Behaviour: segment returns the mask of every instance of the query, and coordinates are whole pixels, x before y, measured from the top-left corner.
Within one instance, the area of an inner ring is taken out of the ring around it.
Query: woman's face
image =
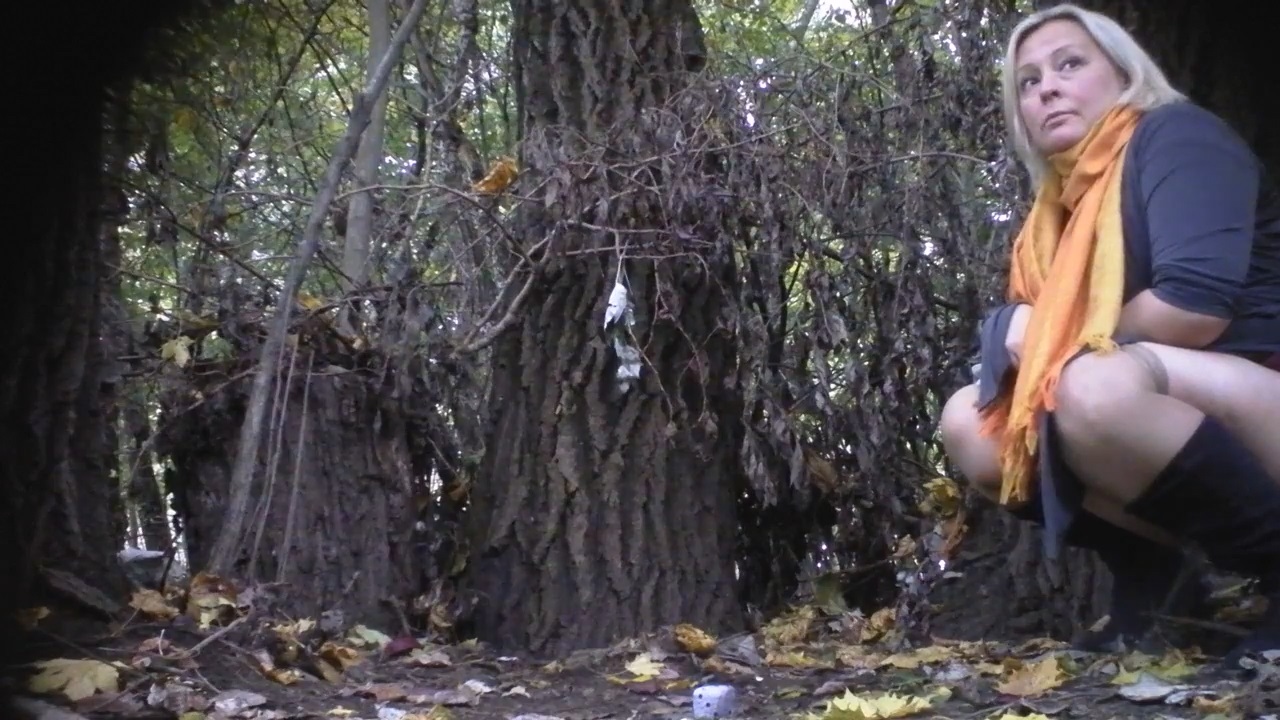
[[[1117,69],[1085,29],[1072,19],[1056,19],[1045,23],[1025,36],[1016,53],[1016,77],[1020,112],[1033,147],[1046,156],[1071,148],[1088,133],[1093,124],[1112,108],[1124,90],[1124,80]]]

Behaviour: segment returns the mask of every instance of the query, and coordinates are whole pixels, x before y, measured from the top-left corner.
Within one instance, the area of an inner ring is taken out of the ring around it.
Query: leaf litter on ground
[[[692,691],[700,684],[719,683],[737,686],[747,706],[781,711],[790,718],[838,720],[969,714],[988,720],[1055,717],[1074,702],[1189,708],[1220,720],[1240,716],[1241,708],[1274,690],[1250,690],[1237,684],[1196,680],[1206,659],[1197,653],[1089,655],[1053,640],[1035,639],[1018,644],[933,639],[931,643],[909,644],[892,607],[866,615],[826,596],[790,609],[756,631],[719,638],[692,624],[682,623],[657,633],[548,663],[533,663],[508,654],[499,656],[474,641],[443,645],[429,632],[394,634],[362,624],[340,625],[308,618],[265,618],[254,614],[254,589],[242,590],[212,575],[197,574],[186,592],[137,591],[129,604],[147,619],[164,624],[194,621],[203,646],[238,621],[253,620],[235,638],[244,654],[202,654],[202,674],[209,661],[247,662],[269,683],[209,694],[171,676],[197,669],[194,663],[151,666],[150,659],[181,658],[192,651],[177,632],[137,640],[124,654],[128,664],[58,657],[33,666],[27,689],[77,703],[100,702],[120,710],[144,705],[165,710],[185,720],[206,720],[216,715],[251,720],[291,717],[279,707],[310,697],[314,713],[332,717],[396,720],[460,720],[473,717],[579,718],[563,708],[574,704],[558,675],[573,673],[571,685],[600,703],[644,708],[652,716],[688,713]],[[152,674],[149,682],[121,690],[121,671]],[[595,679],[605,681],[594,690],[581,690]]]

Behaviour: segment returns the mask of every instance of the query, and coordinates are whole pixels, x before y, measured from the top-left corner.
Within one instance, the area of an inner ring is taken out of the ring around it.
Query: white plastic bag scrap
[[[604,319],[603,326],[606,329],[615,321],[622,319],[629,307],[629,295],[627,290],[621,281],[616,281],[609,297]]]

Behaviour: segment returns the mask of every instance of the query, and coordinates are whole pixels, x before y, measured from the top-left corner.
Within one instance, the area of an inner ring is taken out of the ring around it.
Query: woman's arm
[[[1258,162],[1248,147],[1223,120],[1191,104],[1161,111],[1155,126],[1135,156],[1151,248],[1152,287],[1134,297],[1122,310],[1120,330],[1144,336],[1156,342],[1199,349],[1215,341],[1229,325],[1249,269],[1254,236],[1259,176]]]
[[[1202,348],[1210,344],[1224,332],[1230,323],[1229,319],[1203,313],[1184,310],[1163,300],[1152,290],[1144,290],[1129,301],[1122,310],[1118,329],[1121,334],[1137,335],[1154,342],[1188,348]]]

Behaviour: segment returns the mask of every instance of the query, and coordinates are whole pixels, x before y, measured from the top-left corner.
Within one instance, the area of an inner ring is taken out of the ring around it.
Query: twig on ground
[[[218,640],[245,621],[248,616],[241,616],[199,642],[191,648],[175,654],[175,659],[188,659],[193,657],[210,644]]]

